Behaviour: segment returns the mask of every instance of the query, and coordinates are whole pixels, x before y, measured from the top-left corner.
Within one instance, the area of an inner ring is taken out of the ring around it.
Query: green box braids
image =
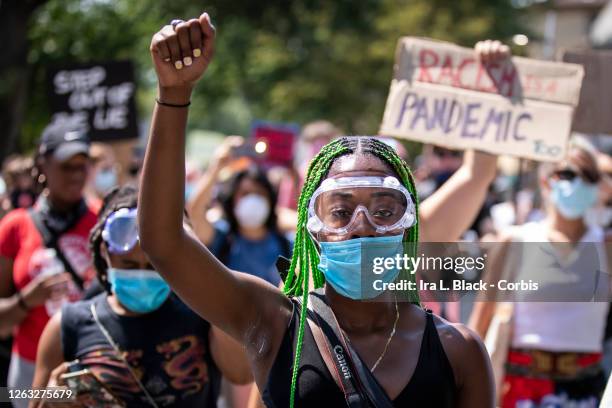
[[[402,184],[408,189],[415,203],[417,223],[407,231],[407,239],[404,244],[404,252],[411,256],[415,256],[418,239],[418,200],[413,176],[406,162],[400,158],[393,148],[381,141],[373,137],[343,137],[326,144],[309,164],[305,181],[298,203],[298,216],[296,236],[289,270],[283,288],[284,293],[289,296],[303,296],[298,335],[291,380],[290,407],[294,407],[298,372],[301,356],[304,331],[305,327],[310,275],[312,274],[313,283],[315,288],[322,288],[326,280],[318,268],[319,258],[316,244],[307,230],[308,205],[313,194],[328,173],[331,166],[338,157],[353,154],[372,154],[388,164],[398,175]],[[409,299],[412,303],[419,304],[418,290],[409,294]],[[415,274],[407,273],[406,278],[415,282]]]

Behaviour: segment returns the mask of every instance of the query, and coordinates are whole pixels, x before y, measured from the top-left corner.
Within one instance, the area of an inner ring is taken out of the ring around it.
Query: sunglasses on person
[[[571,168],[565,168],[554,171],[553,175],[560,180],[573,181],[577,177],[581,177],[585,181],[592,184],[597,183],[597,180],[592,176],[586,173],[580,173]]]
[[[433,151],[434,155],[435,155],[441,158],[457,158],[462,156],[462,151],[459,151],[447,149],[436,146],[434,146]]]

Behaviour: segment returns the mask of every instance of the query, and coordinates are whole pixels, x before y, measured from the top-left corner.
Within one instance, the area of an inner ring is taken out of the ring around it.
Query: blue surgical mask
[[[388,258],[403,253],[403,234],[391,236],[369,237],[333,242],[320,242],[321,252],[318,268],[324,275],[327,283],[331,285],[340,295],[356,300],[372,299],[384,292],[373,288],[372,282],[379,279],[383,283],[392,283],[397,277],[400,271],[396,268],[386,269],[380,274],[374,274],[372,270],[374,259],[379,257]]]
[[[581,218],[586,214],[587,210],[593,206],[597,199],[598,189],[596,184],[591,184],[584,182],[580,177],[576,177],[572,180],[556,180],[552,182],[552,187],[551,200],[562,216],[568,219],[577,219]]]
[[[102,193],[106,193],[118,184],[117,176],[114,170],[101,170],[96,173],[94,180],[94,186],[97,192]]]
[[[148,270],[124,269],[108,268],[108,280],[111,286],[111,289],[118,299],[121,304],[131,311],[138,313],[148,313],[158,309],[168,297],[170,293],[170,288],[164,280],[156,271]]]

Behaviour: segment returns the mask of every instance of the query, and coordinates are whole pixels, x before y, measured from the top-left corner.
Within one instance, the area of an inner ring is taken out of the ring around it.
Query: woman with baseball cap
[[[96,216],[83,199],[83,190],[89,170],[89,139],[85,133],[50,125],[43,133],[38,150],[37,165],[40,171],[38,180],[44,188],[32,210],[16,209],[7,214],[0,223],[0,334],[13,331],[14,339],[8,382],[9,387],[29,388],[33,378],[38,340],[50,316],[59,309],[62,303],[79,299],[83,290],[94,274],[88,243],[89,230],[96,224]],[[27,401],[12,401],[16,407],[27,406]]]

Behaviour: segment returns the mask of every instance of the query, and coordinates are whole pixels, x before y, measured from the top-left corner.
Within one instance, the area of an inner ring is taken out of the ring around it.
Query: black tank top
[[[82,366],[89,369],[110,389],[113,394],[124,401],[128,407],[150,407],[148,400],[127,368],[109,343],[92,317],[89,305],[94,304],[101,322],[122,351],[126,353],[126,358],[134,370],[142,374],[140,379],[159,407],[214,407],[220,391],[221,373],[212,359],[208,339],[210,324],[193,312],[173,293],[161,307],[153,312],[139,316],[119,316],[109,306],[105,292],[92,299],[65,305],[62,311],[61,333],[64,361],[71,361],[78,358]]]
[[[457,403],[457,395],[454,374],[438,335],[432,313],[427,311],[426,324],[416,368],[412,378],[393,402],[394,407],[422,407],[439,408],[454,407]],[[319,352],[308,324],[305,324],[303,345],[295,397],[296,407],[337,407],[346,406],[344,395],[331,376]],[[299,324],[298,306],[294,305],[292,317],[269,375],[262,397],[267,407],[285,408],[289,406],[292,368]]]

